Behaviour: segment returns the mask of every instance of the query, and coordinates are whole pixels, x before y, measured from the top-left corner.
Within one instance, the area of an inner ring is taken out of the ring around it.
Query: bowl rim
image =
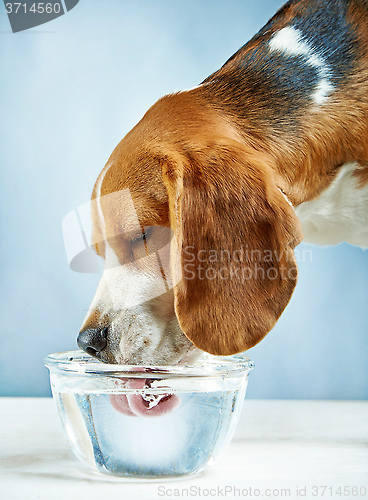
[[[138,378],[181,377],[221,377],[229,375],[239,375],[248,372],[254,368],[254,363],[252,359],[243,354],[238,354],[227,356],[214,356],[204,353],[196,363],[183,365],[132,365],[110,364],[99,361],[88,354],[81,350],[70,350],[57,352],[50,354],[44,358],[44,365],[52,372],[66,372],[78,374],[122,376],[126,376]]]

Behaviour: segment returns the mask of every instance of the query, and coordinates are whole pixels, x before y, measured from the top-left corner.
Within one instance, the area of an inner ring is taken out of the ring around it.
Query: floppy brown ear
[[[259,342],[272,328],[288,303],[297,281],[297,268],[293,249],[302,239],[301,226],[292,208],[275,184],[271,169],[258,154],[247,150],[237,143],[225,142],[184,156],[180,162],[168,162],[163,168],[163,177],[169,196],[171,224],[175,234],[177,253],[172,259],[173,275],[181,279],[175,287],[175,311],[183,332],[199,348],[215,355],[228,355],[247,350]]]

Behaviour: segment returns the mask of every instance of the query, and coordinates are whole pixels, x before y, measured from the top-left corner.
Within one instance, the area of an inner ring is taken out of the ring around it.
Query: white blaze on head
[[[123,307],[128,309],[164,294],[168,289],[172,289],[181,279],[181,266],[177,266],[179,270],[172,275],[169,256],[178,253],[175,237],[161,248],[154,245],[149,236],[145,243],[147,255],[129,263],[120,262],[114,249],[110,242],[117,237],[122,236],[128,246],[132,234],[142,234],[142,229],[134,203],[129,189],[124,189],[101,196],[101,185],[104,174],[103,172],[96,187],[96,197],[92,202],[92,206],[98,217],[98,221],[101,231],[99,237],[104,238],[105,262],[103,274],[99,288],[104,287],[104,295],[108,294],[111,306],[116,309]],[[94,244],[100,243],[94,240]]]
[[[165,282],[161,273],[159,264],[154,255],[145,259],[150,259],[150,270],[147,272],[137,268],[134,263],[121,265],[118,260],[114,251],[107,242],[105,248],[106,259],[102,279],[106,287],[106,297],[113,309],[118,310],[134,307],[163,294],[166,292]]]
[[[100,226],[100,229],[104,239],[106,239],[106,237],[105,224],[100,201],[101,197],[102,186],[105,176],[111,165],[112,164],[106,164],[100,174],[95,186],[95,191],[96,195],[94,201],[96,205],[97,212]]]
[[[317,86],[311,97],[315,103],[319,105],[323,104],[327,99],[329,94],[333,91],[334,87],[329,80],[331,73],[329,66],[321,55],[318,54],[312,46],[303,40],[301,31],[290,26],[286,26],[274,34],[269,43],[270,50],[281,53],[286,56],[304,56],[306,64],[316,69],[319,79]]]

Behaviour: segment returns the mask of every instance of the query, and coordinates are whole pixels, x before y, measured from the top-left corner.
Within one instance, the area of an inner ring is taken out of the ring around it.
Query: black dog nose
[[[107,335],[108,327],[103,327],[105,328],[87,329],[80,332],[77,339],[77,343],[80,348],[89,354],[95,356],[99,354],[107,345]]]

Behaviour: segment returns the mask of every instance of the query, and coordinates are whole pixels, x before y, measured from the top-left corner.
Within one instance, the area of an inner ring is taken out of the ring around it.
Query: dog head
[[[191,360],[203,351],[218,355],[226,355],[244,351],[258,343],[272,328],[288,303],[296,283],[297,271],[293,249],[301,240],[301,229],[293,210],[276,185],[271,160],[245,145],[231,125],[213,109],[197,103],[195,97],[176,94],[162,99],[151,108],[141,121],[118,145],[96,182],[92,197],[93,240],[95,249],[105,260],[103,275],[78,338],[79,346],[106,362],[132,364],[171,364]]]

